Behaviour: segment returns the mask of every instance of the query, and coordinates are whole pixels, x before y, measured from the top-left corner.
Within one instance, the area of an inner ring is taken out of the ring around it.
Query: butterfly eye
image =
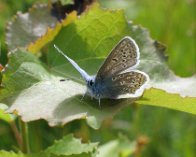
[[[90,80],[89,84],[91,87],[94,83],[92,80]]]

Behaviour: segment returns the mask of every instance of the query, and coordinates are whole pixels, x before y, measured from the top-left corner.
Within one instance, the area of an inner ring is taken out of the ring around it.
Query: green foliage
[[[65,127],[45,129],[46,125],[40,125],[38,128],[39,120],[33,123],[37,126],[30,132],[32,147],[40,147],[34,153],[29,154],[0,151],[0,156],[20,156],[24,157],[35,156],[92,156],[92,154],[100,157],[117,155],[124,156],[129,156],[141,149],[136,144],[135,140],[138,135],[144,134],[150,137],[150,144],[144,152],[145,156],[190,156],[194,154],[195,139],[195,124],[193,115],[189,115],[178,111],[183,111],[189,113],[196,114],[196,91],[194,87],[196,86],[196,77],[182,78],[175,75],[168,67],[164,53],[166,47],[159,42],[151,39],[148,31],[142,27],[127,21],[122,10],[114,11],[102,9],[95,4],[87,7],[88,9],[76,20],[76,12],[68,13],[62,23],[57,23],[55,16],[51,16],[50,11],[51,7],[45,7],[41,6],[35,7],[25,14],[19,13],[8,26],[7,39],[9,49],[14,49],[17,47],[28,48],[28,51],[23,49],[18,49],[10,52],[8,65],[0,75],[2,75],[2,82],[0,90],[0,119],[4,121],[0,125],[0,146],[4,149],[13,149],[10,145],[14,145],[14,150],[18,150],[20,145],[20,135],[17,134],[17,127],[12,126],[17,121],[12,114],[5,114],[6,105],[9,106],[8,112],[21,116],[23,120],[28,122],[40,119],[44,119],[52,126],[68,124]],[[82,96],[85,91],[84,81],[80,79],[79,75],[67,61],[53,48],[53,44],[58,45],[68,56],[72,58],[86,71],[90,74],[95,74],[106,57],[119,40],[126,35],[130,36],[136,41],[139,46],[141,54],[139,69],[149,74],[151,80],[148,87],[142,98],[135,100],[131,99],[117,100],[101,100],[101,108],[99,108],[97,100],[92,100],[87,96],[81,101]],[[129,18],[134,19],[134,23],[142,23],[153,31],[152,34],[169,45],[170,54],[169,63],[171,67],[176,68],[175,72],[185,75],[189,74],[194,71],[195,60],[193,56],[194,50],[192,39],[189,42],[186,35],[178,33],[184,27],[189,28],[189,24],[192,17],[187,18],[187,21],[180,26],[174,32],[179,34],[174,36],[169,33],[168,29],[175,29],[169,25],[164,25],[165,18],[171,21],[178,19],[178,15],[184,14],[187,10],[187,4],[184,8],[181,0],[176,6],[177,10],[171,11],[174,8],[173,1],[169,13],[176,16],[165,16],[160,10],[168,6],[172,3],[167,1],[164,3],[154,2],[155,7],[150,11],[145,5],[152,4],[150,0],[144,2],[126,1],[115,1],[114,5],[118,3],[117,8],[121,7],[129,8],[126,12]],[[62,136],[77,129],[76,135],[82,137],[86,142],[90,139],[97,141],[101,141],[101,147],[97,148],[97,143],[84,143],[70,135],[63,138]],[[123,132],[134,138],[132,143],[124,137],[116,138],[116,134],[119,130]],[[78,121],[67,124],[67,123],[79,119],[85,119],[90,126],[95,129],[100,128],[99,133],[88,128],[85,124]],[[112,118],[117,113],[117,117],[112,122],[101,125],[104,119]],[[8,132],[10,125],[18,143],[18,147],[13,141],[12,133]],[[1,56],[1,63],[5,64],[5,50],[3,50],[3,56]],[[12,6],[13,1],[7,4],[3,1],[3,7]],[[48,147],[55,138],[61,138],[53,145]],[[171,111],[161,108],[150,107],[150,106],[165,107],[176,111]],[[190,28],[188,33],[191,37],[195,29]],[[160,26],[156,25],[150,19],[155,19]],[[62,0],[66,4],[71,2],[68,0]],[[82,8],[73,8],[80,12]],[[38,129],[44,132],[43,135],[39,133]],[[33,25],[29,26],[28,23],[33,23],[37,26]],[[15,8],[20,7],[18,2]],[[134,102],[139,105],[135,108]],[[184,57],[185,50],[188,54]],[[149,106],[137,107],[148,104]],[[35,52],[37,56],[30,54]],[[94,154],[96,149],[99,153]],[[153,16],[156,11],[157,16]],[[108,142],[103,146],[103,142]],[[3,25],[0,21],[0,27]],[[176,41],[174,37],[179,38]],[[35,31],[40,29],[43,31]],[[179,56],[183,53],[183,57]],[[77,124],[81,124],[79,128]],[[48,44],[48,41],[53,41]]]
[[[86,119],[89,125],[94,128],[99,128],[102,121],[106,118],[111,117],[124,106],[133,102],[133,99],[117,100],[119,101],[102,100],[101,102],[102,110],[98,106],[97,101],[92,101],[88,98],[83,101],[80,101],[80,97],[85,93],[85,87],[82,85],[66,78],[64,82],[60,81],[62,78],[49,73],[42,65],[40,61],[34,56],[21,50],[10,53],[9,66],[5,69],[4,78],[2,84],[5,88],[1,90],[1,99],[11,107],[7,110],[10,112],[17,112],[18,115],[21,115],[23,120],[28,121],[36,120],[41,118],[47,120],[51,126],[62,124],[64,124],[77,119]],[[84,14],[79,20],[77,20],[68,26],[63,27],[62,29],[49,47],[48,60],[48,66],[54,71],[71,78],[77,77],[72,73],[72,68],[68,68],[67,64],[64,64],[64,59],[57,53],[53,47],[53,43],[58,44],[62,49],[69,50],[68,55],[78,61],[82,62],[88,71],[96,72],[98,68],[94,65],[101,65],[100,58],[108,53],[119,39],[126,35],[129,35],[133,37],[139,45],[141,53],[141,62],[140,69],[150,75],[152,87],[160,88],[159,84],[165,81],[171,80],[175,78],[174,74],[170,72],[159,49],[155,46],[154,41],[149,38],[148,32],[144,29],[127,23],[122,11],[113,12],[100,9],[97,5],[94,5],[88,13]],[[145,104],[166,107],[192,113],[196,113],[194,106],[196,99],[194,98],[183,98],[162,92],[156,89],[157,90],[147,90],[141,104]],[[189,95],[188,89],[192,91],[191,95],[196,93],[188,85],[186,88],[185,94]],[[169,86],[166,90],[170,92],[176,92],[174,88]],[[98,24],[101,23],[98,17],[102,17],[102,22],[105,21],[104,25]],[[76,53],[81,51],[85,53],[81,55]],[[178,79],[174,79],[176,85],[178,83]],[[150,62],[151,66],[149,67],[145,65]],[[89,66],[89,63],[93,63],[94,66]],[[97,33],[93,33],[96,27]],[[157,73],[157,69],[161,69],[158,74]],[[168,101],[166,103],[165,101],[166,96]],[[112,29],[108,28],[113,25]],[[91,39],[87,37],[91,35]],[[178,86],[178,90],[182,87]],[[159,98],[163,96],[163,100]],[[36,111],[38,107],[40,111]],[[114,32],[119,32],[119,35]],[[62,68],[59,71],[58,67]],[[90,25],[87,23],[93,23]],[[117,19],[116,21],[112,19]]]
[[[59,157],[57,156],[64,157],[79,157],[78,155],[87,157],[91,157],[95,152],[96,146],[97,148],[97,143],[89,143],[85,144],[81,143],[81,141],[73,137],[73,135],[68,135],[66,136],[60,140],[55,142],[52,146],[49,147],[45,150],[39,153],[31,154],[25,154],[20,152],[18,153],[4,151],[0,151],[0,157],[44,157]]]

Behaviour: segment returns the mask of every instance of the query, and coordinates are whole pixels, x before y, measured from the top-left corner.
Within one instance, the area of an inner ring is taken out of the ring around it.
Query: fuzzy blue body
[[[114,89],[111,88],[112,86],[111,82],[106,80],[106,81],[102,79],[103,80],[96,81],[96,76],[92,76],[88,81],[87,79],[87,93],[92,97],[97,98],[95,99],[107,98],[116,99],[116,98],[118,95],[118,91]],[[110,80],[109,78],[108,80]]]

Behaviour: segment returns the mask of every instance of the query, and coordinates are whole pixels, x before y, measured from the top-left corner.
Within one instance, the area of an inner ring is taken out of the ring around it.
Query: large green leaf
[[[103,58],[106,57],[111,50],[122,37],[128,35],[135,39],[140,49],[141,55],[140,59],[141,61],[138,69],[145,72],[149,75],[151,80],[148,87],[149,88],[153,87],[157,89],[153,95],[160,89],[168,92],[159,96],[163,96],[163,99],[159,101],[160,106],[169,106],[167,107],[181,110],[179,107],[173,107],[173,101],[179,102],[183,105],[191,103],[188,107],[192,112],[190,113],[196,113],[196,111],[191,104],[196,104],[196,98],[181,98],[184,97],[196,97],[196,88],[194,88],[196,85],[196,76],[188,78],[181,78],[175,75],[169,68],[166,63],[166,58],[164,54],[166,47],[157,41],[151,40],[149,33],[146,29],[136,25],[127,22],[122,11],[118,11],[112,12],[103,10],[95,6],[93,9],[76,21],[67,27],[64,27],[51,45],[48,55],[48,62],[52,70],[57,73],[63,76],[69,76],[72,78],[78,78],[79,74],[74,70],[70,70],[74,68],[60,55],[56,54],[56,50],[53,48],[53,44],[58,45],[66,54],[72,58],[84,69],[90,74],[96,74],[96,73],[103,61]],[[166,95],[172,98],[172,95],[168,93],[172,93],[179,94],[179,97],[174,95],[175,99],[168,99],[172,101],[165,102],[163,100]],[[156,106],[155,101],[150,97],[145,99],[146,101],[142,104],[148,104]],[[186,111],[183,108],[182,111]]]
[[[65,74],[73,75],[69,73],[72,70],[66,70],[67,66],[65,63],[67,63],[63,57],[59,55],[53,47],[53,43],[57,45],[66,52],[65,53],[76,61],[84,69],[91,74],[95,74],[101,65],[102,61],[96,58],[102,58],[106,57],[113,47],[117,44],[120,39],[126,35],[130,36],[136,41],[139,46],[141,54],[140,60],[141,60],[140,64],[138,68],[139,69],[145,72],[150,76],[151,82],[149,85],[149,89],[151,87],[164,90],[170,93],[177,93],[184,97],[185,96],[196,97],[196,89],[192,87],[196,86],[196,76],[189,78],[181,78],[176,76],[169,68],[166,63],[166,58],[163,53],[165,51],[166,47],[160,43],[151,39],[148,31],[141,27],[127,22],[122,11],[118,11],[112,12],[103,10],[95,6],[91,11],[84,15],[78,20],[68,26],[63,28],[54,41],[51,45],[48,55],[48,62],[51,68],[60,74]],[[94,63],[93,66],[89,66],[89,63]]]
[[[113,104],[111,100],[105,100],[101,101],[101,109],[98,104],[98,101],[92,100],[88,97],[81,101],[82,96],[85,92],[85,86],[71,80],[53,75],[49,73],[43,67],[36,57],[29,53],[19,50],[14,52],[9,55],[10,60],[9,65],[6,69],[4,75],[4,80],[1,84],[5,87],[0,91],[0,100],[9,105],[8,112],[14,112],[22,116],[23,121],[30,121],[40,119],[46,119],[51,126],[67,123],[76,119],[86,119],[89,125],[94,128],[98,128],[103,120],[108,117],[112,117],[118,110],[129,102],[129,104],[132,100],[117,101],[113,102]]]

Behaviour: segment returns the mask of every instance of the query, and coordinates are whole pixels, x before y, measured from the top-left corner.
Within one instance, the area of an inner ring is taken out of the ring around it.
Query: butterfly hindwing
[[[107,97],[115,99],[119,98],[132,97],[136,97],[141,96],[142,91],[143,92],[145,84],[147,83],[149,79],[148,77],[149,76],[144,73],[140,71],[136,70],[128,72],[125,73],[119,74],[118,74],[110,78],[106,79],[104,84],[105,84],[106,93],[104,93],[105,96],[107,92],[108,93]]]

